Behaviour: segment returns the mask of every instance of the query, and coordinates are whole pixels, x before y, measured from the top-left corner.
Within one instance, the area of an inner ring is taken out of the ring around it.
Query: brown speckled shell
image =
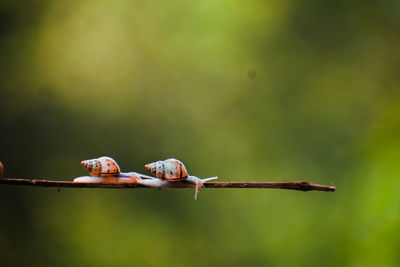
[[[116,161],[109,157],[101,157],[97,159],[86,160],[81,162],[81,165],[89,172],[90,176],[96,177],[113,176],[118,176],[120,173],[120,169]]]
[[[180,181],[185,179],[188,177],[188,173],[185,167],[181,161],[171,158],[173,159],[168,159],[163,161],[159,161],[155,162],[145,165],[145,168],[155,175],[158,178],[163,180],[174,181]]]

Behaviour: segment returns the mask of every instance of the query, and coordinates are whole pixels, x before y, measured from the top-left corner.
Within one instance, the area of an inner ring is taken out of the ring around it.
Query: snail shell
[[[0,178],[3,178],[4,174],[4,168],[1,161],[0,162]]]
[[[96,177],[111,176],[118,176],[120,173],[120,169],[116,161],[109,157],[99,157],[101,158],[86,160],[81,162],[81,165],[89,172],[90,176]]]
[[[173,158],[165,160],[155,162],[145,165],[145,168],[155,175],[158,178],[162,180],[175,181],[179,181],[184,180],[188,177],[188,173],[185,166],[184,166],[182,162],[176,159]]]

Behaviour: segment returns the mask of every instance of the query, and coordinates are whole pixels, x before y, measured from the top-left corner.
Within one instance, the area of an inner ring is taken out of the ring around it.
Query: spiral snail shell
[[[4,174],[4,168],[1,161],[0,162],[0,178],[3,178]]]
[[[175,181],[180,181],[185,179],[188,177],[188,173],[185,166],[184,166],[182,162],[176,159],[173,158],[165,160],[155,162],[145,165],[145,168],[155,175],[158,178],[162,180]]]
[[[96,177],[113,176],[118,176],[120,173],[120,169],[116,161],[109,157],[104,156],[96,159],[85,160],[81,162],[81,165],[89,172],[90,176]]]

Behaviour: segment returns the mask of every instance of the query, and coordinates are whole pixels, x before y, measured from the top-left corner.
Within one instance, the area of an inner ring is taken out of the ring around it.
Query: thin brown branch
[[[204,188],[260,188],[283,189],[306,191],[310,191],[314,190],[321,191],[335,191],[337,187],[316,184],[305,181],[295,181],[291,182],[208,182],[204,184]],[[68,181],[43,180],[37,179],[24,179],[4,178],[0,180],[0,184],[33,186],[50,187],[55,187],[59,188],[63,187],[80,188],[150,188],[139,184],[131,183],[79,183]]]

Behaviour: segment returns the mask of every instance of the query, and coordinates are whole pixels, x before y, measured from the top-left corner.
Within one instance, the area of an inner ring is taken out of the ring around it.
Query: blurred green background
[[[193,201],[193,190],[182,191],[82,189],[65,189],[0,186],[0,262],[2,266],[330,266],[400,266],[400,1],[320,1],[316,0],[184,1],[109,1],[103,0],[55,1],[43,0],[19,1],[3,0],[0,4],[0,160],[4,163],[6,177],[58,179],[71,180],[86,173],[79,164],[81,160],[107,155],[116,159],[123,170],[145,172],[143,164],[175,156],[183,161],[191,173],[200,177],[218,175],[221,181],[273,181],[304,180],[338,186],[335,193],[245,189],[202,189],[198,201]]]

